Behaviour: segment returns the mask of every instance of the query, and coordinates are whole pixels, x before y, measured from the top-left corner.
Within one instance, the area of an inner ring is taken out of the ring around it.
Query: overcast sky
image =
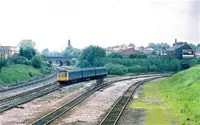
[[[60,50],[66,48],[68,39],[70,39],[73,47],[79,48],[83,48],[89,45],[98,45],[102,47],[106,47],[114,45],[126,44],[133,43],[137,46],[146,46],[150,42],[165,42],[172,44],[176,38],[180,41],[192,42],[196,44],[200,42],[200,0],[125,0],[0,0],[0,44],[5,45],[10,45],[14,46],[18,45],[19,41],[23,39],[30,39],[36,42],[37,48],[40,51],[45,48],[49,48],[51,50]]]

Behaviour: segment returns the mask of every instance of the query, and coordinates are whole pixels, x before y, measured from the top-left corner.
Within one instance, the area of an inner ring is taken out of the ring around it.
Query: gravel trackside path
[[[77,97],[83,93],[87,91],[87,89],[91,86],[95,84],[95,81],[89,81],[85,82],[68,86],[64,87],[59,91],[60,90],[51,93],[40,98],[36,99],[32,101],[22,105],[18,108],[14,108],[5,112],[1,113],[0,114],[0,124],[3,125],[19,125],[30,124],[35,120],[44,115],[52,111],[53,110],[57,109],[60,105],[64,104]]]
[[[0,113],[0,125],[23,125],[27,124],[28,125],[30,124],[37,119],[52,111],[56,109],[62,105],[72,100],[85,92],[90,88],[96,84],[96,83],[95,79],[94,81],[88,81],[76,84],[71,85],[61,88],[61,89],[41,97],[31,101],[22,105],[19,105],[18,108],[14,108],[9,110],[2,113]],[[105,81],[108,82],[115,80],[118,80],[124,78],[129,78],[132,76],[125,76],[123,77],[118,77],[110,78],[106,78]],[[18,91],[19,93],[26,90],[21,89],[21,90]],[[28,87],[27,89],[31,88],[30,86],[26,86]],[[14,93],[17,94],[15,92],[11,92],[14,94]]]
[[[41,82],[31,85],[30,85],[23,87],[11,90],[10,90],[4,92],[0,92],[0,96],[1,94],[0,99],[1,100],[5,98],[19,94],[27,91],[33,90],[33,89],[41,87],[48,84],[52,83],[56,81],[56,78],[52,78],[46,81]]]
[[[52,121],[51,125],[75,125],[95,125],[99,123],[102,118],[119,97],[124,93],[124,91],[128,89],[131,85],[140,80],[147,79],[149,78],[139,78],[137,79],[129,80],[115,83],[110,87],[103,90],[101,90],[95,93],[87,99],[77,106],[70,111],[64,114],[53,122]]]
[[[0,125],[28,125],[32,123],[39,118],[51,112],[56,109],[62,105],[67,103],[84,93],[90,88],[96,84],[96,83],[95,79],[94,81],[88,81],[80,83],[67,86],[60,89],[51,93],[31,101],[22,105],[20,105],[15,108],[9,110],[2,113],[0,113]],[[131,85],[140,79],[147,79],[145,78],[138,78],[136,81],[136,79],[124,81],[116,83],[114,83],[111,87],[107,88],[104,90],[96,92],[96,93],[87,99],[76,108],[74,109],[78,109],[82,111],[78,112],[76,112],[80,115],[73,116],[73,113],[76,113],[72,108],[70,115],[67,115],[69,116],[62,119],[61,118],[60,124],[71,124],[76,123],[85,124],[89,125],[90,123],[93,124],[97,123],[100,116],[105,114],[110,107],[123,92]],[[108,82],[127,78],[134,77],[135,76],[121,76],[123,77],[106,78],[105,81]],[[26,86],[30,88],[32,87],[28,86]],[[24,90],[20,90],[20,92],[22,91]],[[90,112],[90,114],[87,113]]]

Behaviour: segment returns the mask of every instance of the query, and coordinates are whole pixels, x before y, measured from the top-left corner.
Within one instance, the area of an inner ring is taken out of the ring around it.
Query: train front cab
[[[68,72],[66,71],[59,71],[57,74],[57,81],[62,84],[65,83],[67,83],[69,80]]]

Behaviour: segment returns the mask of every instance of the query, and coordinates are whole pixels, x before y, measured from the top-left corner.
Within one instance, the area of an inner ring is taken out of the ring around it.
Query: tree
[[[138,55],[136,54],[130,54],[129,57],[130,59],[134,59],[137,58]]]
[[[121,54],[117,53],[110,53],[112,54],[108,55],[108,57],[115,58],[123,58],[123,56]]]
[[[136,46],[132,43],[130,43],[129,46],[131,46],[135,47]]]
[[[98,60],[99,58],[107,56],[106,55],[106,53],[104,49],[98,46],[91,46],[93,45],[89,46],[83,50],[82,54],[81,52],[80,61],[80,66],[83,67],[92,67],[97,66]]]
[[[159,49],[158,48],[156,44],[154,43],[149,43],[148,46],[149,47],[154,49],[155,50]]]
[[[35,57],[36,51],[34,48],[35,46],[35,42],[31,40],[27,39],[29,40],[21,40],[19,44],[20,52],[20,56],[22,56],[26,57],[30,60],[34,55]]]
[[[7,60],[6,59],[2,59],[1,61],[0,59],[0,69],[3,67],[7,66]]]
[[[42,57],[39,55],[34,55],[36,56],[32,57],[31,62],[32,62],[32,66],[36,68],[41,68],[42,66]]]
[[[197,47],[195,44],[189,43],[190,47],[195,51]]]
[[[156,43],[158,44],[153,43],[149,43],[148,46],[149,47],[154,49],[155,50],[165,50],[170,47],[169,44],[165,43]]]
[[[131,59],[136,59],[134,58],[143,59],[148,57],[144,54],[140,54],[136,53],[134,54],[130,54],[129,57]]]
[[[82,50],[71,47],[67,47],[62,53],[62,55],[66,57],[69,56],[75,58],[79,58],[81,53],[81,51]]]
[[[46,56],[49,56],[49,49],[47,48],[43,50],[42,49],[42,54]]]
[[[24,56],[24,51],[21,47],[20,50],[19,56],[20,54],[20,56]]]
[[[51,56],[61,56],[61,55],[58,51],[49,52],[51,53]]]
[[[21,48],[25,50],[27,48],[35,48],[35,44],[36,46],[35,42],[29,39],[23,39],[25,40],[21,40],[18,46],[19,46],[20,50]]]
[[[200,47],[200,44],[198,44],[197,47]]]
[[[24,51],[24,57],[26,57],[30,60],[32,57],[36,55],[36,52],[34,48],[28,47],[22,51]]]

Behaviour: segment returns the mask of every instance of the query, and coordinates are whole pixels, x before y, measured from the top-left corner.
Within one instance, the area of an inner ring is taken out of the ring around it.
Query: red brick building
[[[126,50],[124,50],[121,52],[120,53],[121,55],[125,57],[129,57],[130,54],[141,53],[139,51],[134,49],[135,48],[130,48]]]

